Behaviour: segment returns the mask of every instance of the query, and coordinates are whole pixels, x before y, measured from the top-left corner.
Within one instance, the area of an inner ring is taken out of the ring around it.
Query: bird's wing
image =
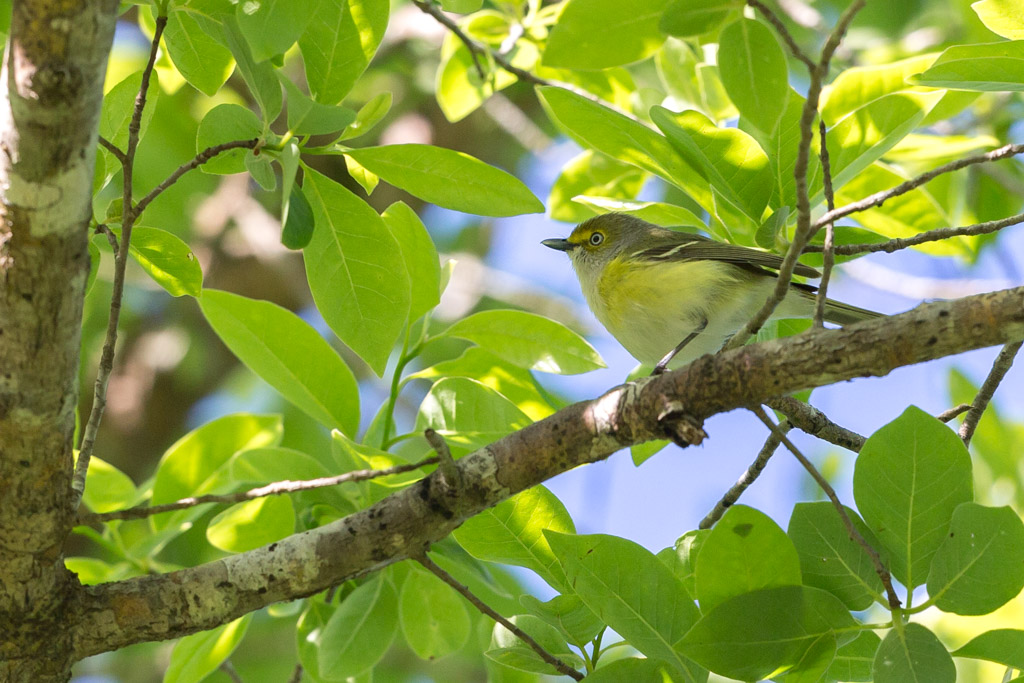
[[[651,247],[635,255],[638,260],[664,260],[681,261],[703,259],[734,263],[740,265],[747,264],[778,270],[783,262],[783,257],[771,252],[719,242],[694,234],[675,233],[659,240],[661,244]],[[815,269],[797,262],[793,274],[817,279],[821,274]]]

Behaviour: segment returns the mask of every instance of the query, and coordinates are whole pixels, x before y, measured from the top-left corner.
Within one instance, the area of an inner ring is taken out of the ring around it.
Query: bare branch
[[[127,162],[127,158],[124,152],[119,148],[101,135],[98,138],[98,143],[114,156],[123,167]]]
[[[413,0],[415,5],[422,11],[432,16],[456,36],[466,47],[470,54],[481,81],[487,82],[488,78],[487,72],[479,61],[479,55],[488,53],[487,49],[477,43],[464,32],[458,24],[447,16],[442,9],[433,4],[432,0]]]
[[[1024,222],[1024,213],[1001,219],[975,224],[969,226],[940,228],[905,238],[896,238],[885,242],[843,245],[837,245],[834,250],[837,255],[852,255],[866,253],[884,252],[888,253],[930,242],[943,240],[959,236],[973,236],[993,233],[1007,227],[1019,224]],[[815,245],[807,245],[803,251],[810,253],[816,253],[822,251],[822,247]]]
[[[1003,378],[1012,366],[1015,358],[1023,343],[1019,341],[1012,343],[1006,344],[999,353],[988,375],[973,401],[960,427],[959,434],[965,445],[969,445],[978,424],[986,408]]]
[[[970,404],[962,403],[943,412],[936,416],[936,419],[944,423],[947,423],[970,409]]]
[[[699,529],[710,529],[717,523],[729,508],[735,504],[741,496],[757,479],[781,443],[779,436],[774,430],[769,435],[755,459],[736,482],[718,502],[699,524]],[[778,431],[785,434],[793,427],[788,421],[783,421],[778,426]]]
[[[886,591],[890,609],[895,610],[901,608],[901,603],[894,589],[889,571],[882,562],[879,554],[863,537],[856,528],[834,490],[829,483],[814,466],[799,450],[780,429],[776,424],[771,421],[760,406],[756,406],[751,409],[755,414],[787,448],[808,472],[829,498],[840,517],[850,537],[860,545],[869,556],[880,579]]]
[[[786,416],[789,422],[795,427],[808,434],[853,452],[859,452],[866,438],[835,423],[822,412],[814,407],[790,396],[784,396],[765,401],[766,405]]]
[[[1014,289],[925,304],[909,312],[858,324],[855,329],[812,329],[799,336],[759,343],[731,352],[699,358],[684,368],[616,387],[599,398],[574,404],[455,461],[464,482],[458,510],[448,505],[438,471],[341,520],[288,537],[267,546],[168,574],[147,576],[77,588],[65,615],[76,659],[148,640],[173,638],[218,626],[271,603],[311,595],[347,580],[418,555],[476,513],[567,470],[606,458],[626,446],[663,437],[664,428],[659,419],[671,405],[682,405],[694,421],[796,391],[866,376],[882,376],[900,367],[975,349],[1024,339],[1024,286]],[[899,353],[878,353],[881,347],[899,349]],[[822,363],[820,358],[838,358],[842,362]]]
[[[141,83],[130,122],[127,148],[121,160],[123,168],[123,182],[122,197],[123,201],[121,238],[119,248],[115,255],[115,265],[108,323],[95,383],[93,403],[89,418],[84,429],[78,457],[73,477],[69,508],[73,514],[77,512],[84,492],[86,476],[98,429],[105,409],[107,388],[113,367],[118,327],[131,234],[136,215],[132,206],[134,161],[139,139],[142,115],[146,104],[147,92],[154,67],[162,34],[167,23],[167,15],[157,17],[148,61],[142,73]]]
[[[584,680],[584,675],[547,651],[532,637],[486,604],[476,596],[472,592],[468,587],[462,584],[430,559],[425,552],[414,559],[439,578],[458,592],[470,602],[482,613],[493,619],[519,638],[536,653],[540,658],[563,674],[579,681]]]
[[[212,146],[201,151],[190,161],[180,166],[162,182],[138,202],[133,212],[136,216],[141,215],[151,202],[171,186],[187,172],[197,168],[216,156],[228,150],[242,148],[254,149],[260,143],[258,138],[233,141]]]
[[[823,260],[822,275],[816,295],[815,308],[813,323],[814,327],[824,327],[824,319],[827,300],[827,292],[835,262],[834,245],[834,224],[830,222],[826,226],[826,231],[823,249]],[[827,145],[827,130],[824,121],[819,118],[820,156],[823,173],[823,188],[828,210],[834,209],[834,194],[833,190],[829,155]]]
[[[817,116],[817,107],[824,79],[827,75],[831,58],[853,18],[865,4],[865,0],[854,0],[840,18],[825,44],[820,61],[814,68],[809,68],[810,83],[799,123],[800,139],[794,168],[797,202],[797,225],[794,237],[779,269],[774,290],[759,310],[738,333],[733,336],[722,349],[734,349],[745,344],[750,338],[757,333],[789,292],[793,273],[799,256],[817,228],[811,221],[810,199],[807,187],[807,170],[809,164],[813,122]]]
[[[153,506],[143,506],[103,513],[91,513],[80,515],[79,524],[93,524],[119,520],[139,519],[159,514],[204,504],[219,503],[233,504],[267,496],[298,492],[339,485],[344,483],[362,481],[412,471],[430,465],[438,463],[438,458],[432,456],[417,463],[401,465],[379,470],[357,470],[334,476],[308,480],[293,481],[287,480],[272,483],[245,491],[228,494],[211,494],[183,499],[165,504]]]
[[[831,210],[825,214],[814,223],[815,229],[849,215],[882,205],[887,200],[911,191],[940,175],[961,169],[975,164],[986,163],[1010,157],[1024,152],[1024,144],[1011,144],[989,152],[956,160],[929,171],[887,190],[878,192],[856,202]]]

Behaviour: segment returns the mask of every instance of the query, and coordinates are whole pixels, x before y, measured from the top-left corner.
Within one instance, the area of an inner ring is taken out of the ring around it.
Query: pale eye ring
[[[604,235],[599,232],[593,232],[589,239],[589,243],[593,246],[597,246],[603,243],[604,239]]]

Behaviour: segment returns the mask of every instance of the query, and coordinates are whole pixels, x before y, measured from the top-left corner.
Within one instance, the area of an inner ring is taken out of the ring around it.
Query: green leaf
[[[893,62],[852,67],[843,70],[822,94],[821,117],[829,127],[835,126],[843,117],[887,95],[914,88],[906,81],[909,77],[921,72],[934,62],[937,54],[931,53],[911,57]]]
[[[771,518],[757,510],[743,505],[737,505],[730,508],[713,529],[703,544],[697,557],[695,572],[696,596],[700,603],[702,613],[707,613],[730,598],[764,588],[801,584],[800,560],[795,548],[785,533]]]
[[[771,30],[761,22],[753,19],[741,18],[727,26],[721,33],[719,40],[718,67],[723,86],[742,116],[766,133],[771,135],[785,111],[789,95],[788,72],[785,54]]]
[[[660,30],[666,34],[682,38],[693,37],[708,33],[719,28],[735,10],[741,8],[744,4],[739,0],[674,0],[666,8],[659,24]]]
[[[668,565],[683,583],[689,595],[696,595],[695,573],[697,560],[699,553],[711,532],[708,528],[688,531],[678,539],[672,548],[666,548],[662,553],[668,551],[674,559]],[[665,557],[659,552],[659,557],[664,561]]]
[[[683,228],[682,232],[695,232],[699,229],[714,232],[713,227],[706,226],[703,220],[688,209],[672,204],[661,202],[629,201],[618,200],[601,197],[578,196],[573,198],[576,202],[595,209],[595,213],[605,213],[613,211],[633,216],[660,226],[669,227],[678,229]]]
[[[525,594],[520,597],[519,601],[526,610],[559,630],[562,635],[579,647],[591,641],[606,625],[582,601],[577,594],[557,595],[545,603],[531,595]]]
[[[980,615],[992,612],[1018,595],[1024,587],[1024,523],[1011,507],[990,508],[973,503],[964,503],[955,509],[947,537],[933,557],[927,583],[929,596],[941,610],[963,615]]]
[[[365,360],[378,375],[382,375],[393,346],[404,326],[408,315],[410,298],[410,281],[404,265],[401,249],[383,221],[372,208],[341,185],[308,168],[303,190],[312,205],[316,224],[312,240],[304,251],[307,278],[317,307],[335,334]]]
[[[254,549],[282,539],[292,534],[295,530],[295,512],[290,498],[285,495],[258,498],[234,505],[216,515],[210,522],[206,530],[206,538],[214,547],[228,552],[239,553]]]
[[[483,0],[440,0],[441,7],[447,12],[466,14],[478,11],[482,7]]]
[[[90,458],[83,497],[83,501],[92,512],[103,513],[128,507],[137,499],[137,489],[131,478],[119,469],[94,455]]]
[[[319,135],[333,133],[343,130],[356,120],[356,112],[344,106],[320,104],[306,95],[283,73],[279,72],[278,77],[284,87],[287,97],[287,120],[289,130],[298,135]]]
[[[315,220],[313,211],[300,186],[295,184],[290,188],[289,200],[283,208],[286,213],[282,231],[281,241],[285,247],[295,250],[305,248],[311,240],[315,229]]]
[[[552,187],[548,200],[549,214],[553,220],[578,223],[600,213],[573,199],[582,195],[591,195],[613,199],[631,199],[637,196],[647,177],[645,173],[631,166],[590,150],[585,150],[564,165],[559,176]]]
[[[562,130],[583,147],[589,148],[652,173],[680,187],[690,194],[697,203],[706,208],[712,205],[710,191],[706,180],[677,154],[666,138],[642,124],[572,92],[558,87],[542,86],[537,88],[540,98],[550,117]]]
[[[442,60],[438,70],[435,88],[438,104],[448,121],[453,122],[459,121],[474,111],[493,94],[517,82],[516,76],[502,69],[491,69],[485,79],[481,79],[472,55],[462,42],[449,33],[442,47]],[[540,55],[538,48],[531,42],[521,40],[516,42],[506,57],[513,66],[528,71],[535,71]],[[503,19],[504,27],[507,35],[507,19]]]
[[[856,611],[867,609],[882,593],[883,586],[866,551],[852,539],[832,503],[824,502],[799,503],[794,507],[788,529],[788,534],[799,555],[804,584],[829,591],[845,603],[849,609]],[[856,529],[874,548],[878,546],[870,531],[857,514],[844,506]]]
[[[136,98],[141,88],[142,71],[130,75],[113,87],[104,96],[99,125],[99,134],[122,150],[126,149],[129,136],[129,125],[134,112]],[[141,116],[139,140],[144,136],[155,110],[156,100],[160,91],[155,72],[151,77],[147,91],[147,105]]]
[[[416,212],[403,202],[394,202],[380,215],[400,246],[407,271],[412,285],[409,318],[413,322],[435,307],[440,302],[440,259],[429,233]]]
[[[630,447],[631,458],[634,465],[638,467],[644,462],[662,450],[672,442],[664,440],[655,440],[640,444],[636,444]]]
[[[914,84],[943,88],[989,92],[1024,91],[1024,40],[1016,40],[993,43],[966,45],[955,45],[946,49],[928,69],[911,79]]]
[[[257,150],[245,149],[244,164],[245,168],[253,179],[263,190],[272,191],[276,189],[277,180],[272,167],[271,159],[265,154]]]
[[[372,193],[379,183],[379,176],[371,172],[360,164],[351,156],[345,155],[344,159],[348,173],[363,189],[369,197]]]
[[[390,110],[392,103],[392,94],[388,92],[381,92],[370,99],[358,110],[355,120],[345,128],[339,140],[345,140],[361,136],[373,128]]]
[[[1024,18],[1017,0],[979,0],[970,5],[985,26],[990,30],[999,35],[1012,40],[1024,39]]]
[[[799,586],[785,586],[762,590],[737,596],[719,605],[703,616],[678,644],[679,651],[716,673],[731,678],[751,681],[769,677],[797,666],[807,655],[819,653],[823,643],[830,643],[834,649],[837,631],[850,628],[855,622],[841,602],[829,593],[814,588]]]
[[[827,673],[829,679],[852,682],[857,681],[872,681],[872,668],[875,655],[881,643],[879,636],[870,631],[863,631],[854,640],[839,648]]]
[[[916,623],[908,623],[901,629],[893,628],[886,636],[877,651],[873,667],[874,683],[905,683],[909,681],[918,681],[932,683],[954,683],[956,679],[956,670],[951,656],[934,634],[925,627]]]
[[[565,591],[568,587],[562,568],[552,551],[544,534],[545,529],[572,534],[576,531],[572,520],[561,501],[544,487],[538,485],[500,503],[496,506],[474,516],[453,532],[455,539],[471,555],[481,560],[525,567],[534,571],[556,590]]]
[[[432,574],[417,569],[410,572],[403,583],[399,599],[399,619],[402,632],[410,648],[421,659],[432,660],[459,650],[469,640],[471,621],[464,601],[452,588]]]
[[[471,449],[480,448],[530,424],[532,420],[506,398],[484,384],[468,378],[454,377],[440,380],[433,385],[421,404],[416,421],[416,431],[422,431],[429,427],[441,434],[450,444]]]
[[[321,0],[305,32],[298,41],[303,58],[310,93],[317,102],[333,105],[342,101],[369,63],[381,41],[388,22],[389,0]]]
[[[490,649],[484,652],[487,657],[505,666],[529,672],[553,675],[558,675],[557,669],[543,660],[534,649],[503,625],[499,623],[494,626]],[[533,615],[516,615],[509,620],[533,638],[544,650],[560,659],[571,667],[579,669],[584,667],[582,659],[570,650],[564,639],[556,629]]]
[[[174,501],[192,495],[199,495],[207,492],[203,487],[204,482],[236,452],[250,448],[275,445],[281,440],[283,428],[280,416],[239,413],[218,418],[188,433],[169,448],[162,457],[155,476],[151,503],[155,505]],[[157,528],[163,525],[156,523]]]
[[[699,668],[679,654],[676,644],[698,620],[699,612],[681,583],[665,565],[646,549],[626,539],[604,535],[570,535],[547,531],[545,535],[576,593],[600,618],[638,650],[649,657],[663,659],[678,668],[687,681],[705,680]]]
[[[257,138],[263,135],[264,129],[263,124],[255,114],[246,108],[233,104],[221,104],[210,110],[199,124],[196,141],[196,151],[200,152],[209,147],[228,142]],[[214,174],[231,174],[245,171],[244,160],[247,150],[243,148],[237,148],[218,154],[200,167],[203,172]]]
[[[897,93],[882,97],[849,114],[827,133],[827,137],[834,187],[841,187],[883,155],[914,129],[941,97],[941,93]]]
[[[198,261],[186,243],[171,233],[160,229],[138,226],[133,229],[129,249],[130,254],[153,279],[173,296],[189,295],[197,297],[201,294],[203,274]]]
[[[211,97],[217,94],[233,71],[234,59],[230,51],[204,29],[193,15],[193,9],[186,7],[172,7],[163,37],[169,55],[174,65],[186,80],[198,90]]]
[[[63,561],[67,570],[77,575],[78,581],[83,585],[94,585],[116,581],[139,575],[127,562],[108,563],[99,559],[88,557],[68,557]]]
[[[619,683],[625,681],[632,683],[670,683],[676,679],[674,670],[664,661],[653,659],[644,659],[633,657],[612,661],[605,664],[603,659],[598,668],[586,676],[587,683]]]
[[[317,3],[297,3],[292,0],[246,0],[236,5],[236,19],[251,49],[253,58],[257,62],[262,62],[276,55],[285,53],[296,41],[303,32],[311,18],[316,14]]]
[[[523,368],[558,374],[578,374],[606,366],[597,351],[581,337],[559,323],[535,314],[511,310],[491,310],[479,312],[456,322],[444,332],[445,336],[469,340],[512,364]]]
[[[1024,669],[1024,630],[1012,629],[994,629],[982,633],[951,654],[956,657],[980,659],[994,662],[1018,669]]]
[[[751,136],[736,128],[719,128],[702,114],[695,111],[688,111],[676,114],[660,106],[651,108],[651,118],[665,134],[677,152],[695,168],[700,169],[712,186],[753,221],[758,223],[772,193],[772,181],[767,156]]]
[[[295,314],[273,303],[248,298],[219,290],[205,290],[199,302],[204,315],[217,334],[243,363],[291,402],[325,426],[339,429],[354,436],[359,424],[359,399],[357,383],[351,371],[337,353],[319,333]]]
[[[276,70],[271,62],[258,60],[254,58],[248,43],[243,35],[236,18],[232,15],[227,15],[222,22],[225,41],[235,59],[239,71],[263,114],[263,121],[268,125],[276,119],[280,113],[283,103],[281,87],[276,75]]]
[[[90,259],[90,266],[85,289],[85,297],[90,293],[95,282],[101,262],[101,253],[99,248],[91,239],[88,243],[88,248]],[[96,162],[99,163],[99,157]]]
[[[555,410],[529,371],[519,368],[476,346],[470,346],[456,359],[444,361],[408,376],[407,379],[425,379],[432,380],[444,377],[466,377],[477,381],[493,389],[512,402],[532,420],[540,420],[552,414]]]
[[[181,638],[174,646],[162,683],[192,683],[200,681],[218,669],[222,663],[226,661],[244,637],[253,615],[249,614],[227,624]]]
[[[368,670],[380,660],[390,646],[398,627],[398,599],[394,588],[384,573],[378,572],[350,593],[328,620],[321,633],[318,659],[319,669],[323,678],[330,680],[352,676]]]
[[[513,176],[464,153],[429,145],[415,144],[401,144],[351,150],[346,153],[366,168],[390,183],[424,200],[446,208],[485,216],[508,216],[544,211],[543,205],[522,182]]]
[[[932,558],[944,541],[955,507],[973,498],[971,462],[966,448],[956,434],[940,421],[914,406],[910,406],[900,417],[879,429],[864,444],[857,459],[854,474],[854,497],[864,519],[890,556],[892,574],[910,589],[924,583]]]
[[[651,55],[659,49],[665,38],[659,29],[661,15],[671,0],[645,0],[635,3],[626,3],[615,0],[569,0],[549,36],[543,59],[545,66],[587,70],[607,68],[637,62]]]

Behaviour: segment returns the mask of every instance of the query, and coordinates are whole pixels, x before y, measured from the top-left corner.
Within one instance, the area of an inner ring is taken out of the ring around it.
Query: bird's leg
[[[707,327],[708,320],[703,317],[698,327],[685,338],[673,349],[667,354],[657,363],[652,372],[652,376],[661,374],[666,370],[668,365],[679,352],[691,342]]]

